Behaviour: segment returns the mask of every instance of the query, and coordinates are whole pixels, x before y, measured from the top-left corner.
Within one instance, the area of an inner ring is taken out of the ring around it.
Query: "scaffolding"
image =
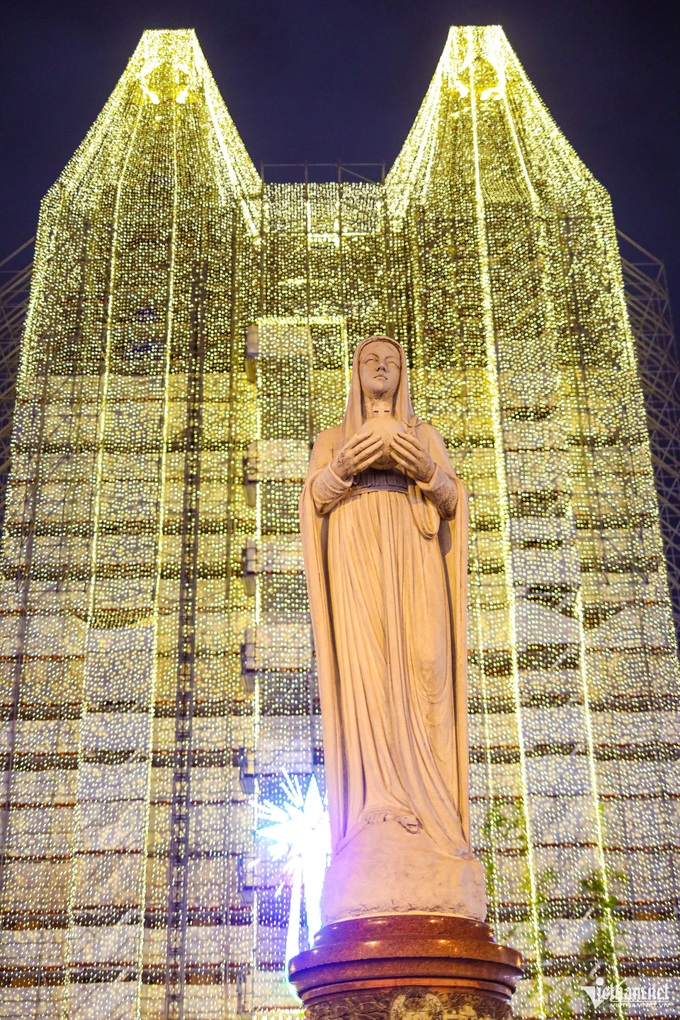
[[[21,336],[29,299],[34,238],[31,238],[0,262],[0,532],[2,528],[7,481],[10,467],[10,445]]]
[[[618,234],[627,306],[632,331],[636,339],[641,386],[644,393],[662,532],[677,639],[680,649],[680,502],[677,497],[680,489],[680,371],[664,263],[619,230]]]

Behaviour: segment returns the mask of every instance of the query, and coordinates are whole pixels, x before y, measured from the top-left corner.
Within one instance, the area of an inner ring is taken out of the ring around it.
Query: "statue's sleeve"
[[[436,464],[435,471],[430,481],[426,483],[421,481],[416,482],[418,486],[427,498],[434,504],[443,520],[452,520],[455,516],[458,497],[457,487],[454,480],[444,471],[440,465]]]
[[[346,495],[352,484],[352,479],[345,482],[331,469],[331,462],[333,454],[333,446],[329,439],[332,429],[326,433],[322,433],[315,442],[310,461],[308,473],[308,485],[316,511],[320,514],[326,514]]]
[[[455,517],[458,500],[458,489],[455,478],[455,471],[450,462],[443,439],[436,429],[429,427],[427,431],[427,445],[435,463],[435,471],[429,482],[416,482],[418,487],[429,501],[435,506],[441,519],[447,521],[451,520]]]
[[[333,471],[330,465],[326,465],[313,478],[311,484],[311,493],[317,512],[323,514],[329,512],[338,501],[345,495],[352,485],[352,479],[344,481]]]

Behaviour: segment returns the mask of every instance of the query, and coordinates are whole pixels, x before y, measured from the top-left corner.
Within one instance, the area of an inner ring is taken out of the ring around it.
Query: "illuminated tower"
[[[610,980],[669,974],[678,941],[671,768],[678,700],[678,671],[648,439],[609,200],[559,133],[498,28],[453,28],[415,125],[385,182],[262,184],[244,150],[191,32],[146,32],[110,101],[43,205],[19,380],[3,549],[2,684],[9,744],[2,821],[2,947],[0,1017],[250,1017],[295,1009],[282,977],[288,921],[299,905],[259,828],[266,823],[261,806],[284,802],[284,769],[305,790],[313,773],[323,782],[318,702],[297,521],[297,502],[313,436],[341,418],[353,346],[369,333],[391,333],[408,351],[416,409],[441,431],[471,497],[469,636],[473,842],[486,863],[496,935],[524,951],[531,977],[517,1003],[520,1015],[553,1016],[562,993],[579,997],[580,976],[598,960]]]
[[[231,809],[232,746],[242,725],[238,649],[244,625],[230,595],[231,561],[240,559],[240,540],[232,540],[245,503],[234,454],[252,431],[248,382],[231,367],[242,360],[242,322],[253,316],[241,281],[256,274],[260,185],[191,32],[146,33],[110,101],[43,204],[18,385],[4,553],[2,700],[9,705],[9,814],[3,858],[3,919],[10,960],[21,968],[3,1015],[91,1017],[157,1015],[167,997],[173,1016],[184,993],[186,969],[207,987],[201,1009],[226,997],[227,961],[244,955],[237,916],[228,957],[201,949],[209,932],[223,945],[236,892],[236,854],[241,842],[236,809]]]

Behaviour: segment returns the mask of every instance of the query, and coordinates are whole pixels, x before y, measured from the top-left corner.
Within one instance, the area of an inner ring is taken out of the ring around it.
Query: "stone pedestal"
[[[522,972],[520,953],[496,943],[487,924],[460,917],[420,914],[378,916],[341,921],[324,926],[315,938],[315,947],[294,957],[290,963],[290,978],[305,1006],[305,1020],[464,1020],[505,1020],[512,1016],[510,1000]]]

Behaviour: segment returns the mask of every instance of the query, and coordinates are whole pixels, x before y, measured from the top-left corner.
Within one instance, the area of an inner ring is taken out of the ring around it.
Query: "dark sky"
[[[675,0],[600,2],[596,0],[420,0],[315,0],[222,0],[218,2],[152,2],[123,0],[41,4],[14,0],[3,12],[0,84],[0,259],[34,233],[39,202],[91,125],[112,90],[145,28],[194,27],[221,92],[255,164],[305,161],[392,162],[412,124],[452,24],[501,24],[539,93],[583,161],[611,193],[618,227],[665,261],[680,323],[680,232],[677,171],[680,166],[679,62],[680,4]]]

